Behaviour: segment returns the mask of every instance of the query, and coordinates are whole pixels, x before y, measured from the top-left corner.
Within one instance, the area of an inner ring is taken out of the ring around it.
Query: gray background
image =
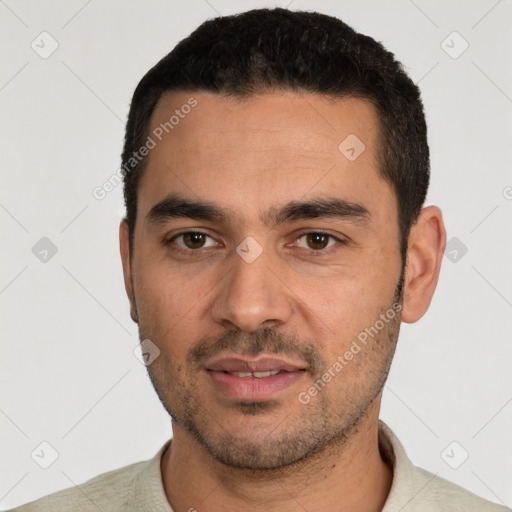
[[[185,2],[76,0],[63,2],[0,0],[0,37],[3,50],[0,77],[2,187],[0,193],[0,213],[2,228],[0,291],[2,340],[0,394],[0,508],[9,508],[124,465],[151,457],[171,434],[170,421],[156,397],[143,366],[133,353],[138,341],[135,323],[131,322],[123,285],[117,235],[123,209],[121,184],[99,201],[92,192],[117,172],[130,96],[143,73],[205,19],[261,6],[287,6],[288,2],[194,0]],[[417,324],[403,326],[395,362],[384,395],[382,418],[395,430],[414,463],[496,502],[512,505],[512,374],[511,369],[512,343],[512,228],[511,122],[512,102],[511,0],[451,1],[294,1],[289,8],[315,10],[333,15],[382,42],[395,53],[422,90],[428,119],[432,160],[432,183],[428,202],[442,207],[450,240],[436,296],[427,315]]]

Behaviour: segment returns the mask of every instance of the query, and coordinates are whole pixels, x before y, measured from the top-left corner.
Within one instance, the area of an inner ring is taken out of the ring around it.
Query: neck
[[[310,510],[328,510],[339,512],[374,512],[381,511],[391,487],[392,470],[380,455],[378,441],[378,412],[380,401],[376,400],[349,436],[341,442],[334,443],[321,452],[287,468],[257,472],[227,467],[216,461],[186,432],[179,426],[174,426],[174,434],[171,446],[163,456],[161,465],[163,482],[168,500],[175,511],[186,511],[193,510],[213,512],[236,510],[279,512]]]

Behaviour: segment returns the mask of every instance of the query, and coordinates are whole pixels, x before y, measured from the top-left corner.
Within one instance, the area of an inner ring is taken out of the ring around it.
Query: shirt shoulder
[[[8,512],[57,512],[78,510],[82,512],[97,512],[101,510],[116,512],[125,512],[139,510],[155,510],[154,505],[159,506],[158,510],[172,511],[166,499],[161,479],[160,464],[161,457],[168,445],[167,442],[152,459],[132,464],[97,476],[79,485],[62,490],[16,508]]]
[[[393,466],[393,480],[391,489],[382,512],[512,512],[509,508],[488,501],[453,483],[427,471],[413,465],[400,442],[388,426],[379,421],[379,446],[382,456]]]
[[[413,511],[466,512],[511,512],[510,508],[490,502],[451,482],[418,467],[414,467],[415,479],[422,485],[420,491],[403,510],[405,512]]]
[[[103,510],[120,510],[125,503],[135,477],[143,468],[146,463],[141,462],[99,475],[78,486],[65,489],[49,495],[14,509],[10,512],[31,512],[36,511],[41,512],[77,510],[85,512]]]

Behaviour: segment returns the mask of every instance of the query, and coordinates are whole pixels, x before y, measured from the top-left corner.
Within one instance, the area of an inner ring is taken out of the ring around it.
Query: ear
[[[134,322],[138,323],[137,310],[136,311],[135,297],[133,291],[132,271],[131,262],[131,257],[129,241],[129,230],[127,222],[123,219],[120,224],[119,230],[120,250],[122,262],[125,288],[130,304],[130,316]]]
[[[417,222],[411,228],[409,239],[405,277],[403,309],[401,314],[403,322],[412,323],[418,321],[427,311],[437,285],[446,242],[446,232],[441,211],[438,207],[430,206],[422,209]]]

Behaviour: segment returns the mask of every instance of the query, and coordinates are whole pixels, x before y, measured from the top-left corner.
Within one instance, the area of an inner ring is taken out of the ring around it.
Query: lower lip
[[[231,398],[242,400],[249,400],[253,401],[273,398],[277,393],[291,386],[304,377],[305,371],[301,370],[288,372],[284,371],[278,374],[262,378],[240,377],[221,371],[208,370],[207,372],[210,376],[216,386]]]

